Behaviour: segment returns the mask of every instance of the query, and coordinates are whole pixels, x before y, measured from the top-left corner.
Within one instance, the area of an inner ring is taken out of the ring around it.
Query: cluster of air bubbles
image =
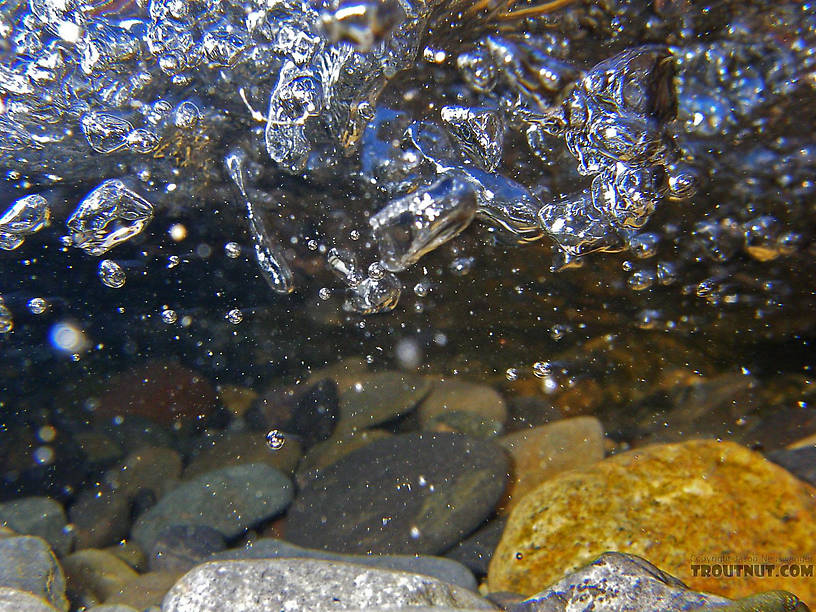
[[[671,46],[636,42],[661,39],[655,32],[641,37],[626,27],[640,3],[623,3],[615,18],[577,3],[567,8],[569,17],[521,34],[505,27],[482,29],[477,18],[498,15],[453,3],[446,12],[434,3],[396,1],[248,2],[165,0],[110,5],[86,0],[30,0],[3,14],[7,59],[0,68],[0,164],[21,194],[0,216],[0,249],[14,250],[61,215],[63,192],[81,194],[68,202],[63,243],[98,258],[143,232],[161,207],[209,210],[204,198],[227,199],[246,217],[249,242],[225,242],[223,254],[233,261],[252,251],[263,279],[276,294],[294,292],[301,254],[323,261],[338,280],[345,310],[366,315],[392,311],[403,293],[399,275],[479,220],[499,244],[524,245],[547,237],[555,244],[553,270],[581,266],[587,253],[629,250],[640,265],[628,270],[627,286],[636,291],[676,282],[681,269],[663,259],[669,242],[646,225],[666,199],[679,207],[695,193],[703,164],[682,141],[688,135],[701,141],[765,128],[755,114],[792,92],[804,71],[799,65],[808,41],[749,43],[751,25],[735,27],[723,41]],[[758,208],[755,213],[695,219],[689,250],[719,265],[742,253],[762,264],[801,252],[807,240],[779,218]],[[742,160],[752,168],[768,166],[769,181],[809,198],[813,194],[806,177],[816,156],[809,148],[771,143]],[[440,95],[412,116],[420,90],[403,91],[404,108],[384,93],[400,72],[423,65],[439,74]],[[688,23],[673,23],[668,9],[654,8],[653,26],[669,40],[686,40]],[[99,278],[107,287],[121,288],[127,280],[123,266],[107,258],[98,264]],[[477,258],[459,251],[447,267],[453,276],[465,276],[477,267]],[[337,192],[347,210],[330,210],[299,194]],[[449,45],[442,31],[473,26],[471,42]],[[516,173],[517,142],[527,143],[534,166]],[[742,197],[754,196],[755,173],[743,172]],[[181,243],[194,226],[175,223],[168,233]],[[575,54],[575,42],[594,38],[607,41]],[[417,298],[427,297],[431,285],[421,280],[412,287]],[[337,232],[334,226],[340,211],[352,219]],[[336,289],[320,286],[319,299],[327,301]],[[235,308],[225,318],[235,324],[244,316]],[[166,268],[176,268],[183,259],[169,254]],[[268,186],[298,184],[289,194]],[[602,60],[609,47],[624,50]]]

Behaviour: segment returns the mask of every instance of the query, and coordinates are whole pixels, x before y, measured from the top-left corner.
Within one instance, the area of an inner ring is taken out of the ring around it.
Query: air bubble
[[[286,441],[286,437],[285,433],[276,429],[274,429],[269,431],[266,435],[266,443],[269,448],[274,451],[282,449]]]
[[[44,299],[40,297],[35,297],[28,301],[27,305],[29,312],[35,315],[40,315],[44,313],[48,310],[49,306],[48,302]]]
[[[178,318],[176,311],[168,308],[166,308],[161,311],[160,316],[162,322],[168,325],[176,324]]]
[[[123,268],[117,263],[111,260],[101,260],[98,266],[98,275],[103,284],[111,288],[120,288],[124,286],[126,281],[126,274]]]
[[[227,257],[231,259],[237,259],[241,254],[241,249],[240,245],[234,242],[227,242],[224,246],[224,252]]]
[[[230,310],[226,313],[225,317],[227,321],[234,325],[240,324],[243,320],[243,314],[241,310],[236,308]]]
[[[50,216],[47,200],[41,195],[33,194],[19,199],[12,203],[0,218],[0,249],[11,250],[18,248],[24,241],[25,237],[33,234],[49,224]]]

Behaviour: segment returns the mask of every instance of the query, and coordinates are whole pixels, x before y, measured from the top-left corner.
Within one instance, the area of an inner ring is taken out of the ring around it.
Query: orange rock
[[[741,557],[776,560],[777,571],[785,558],[809,559],[811,566],[816,558],[816,490],[760,455],[734,443],[697,440],[674,444],[653,445],[611,457],[591,466],[558,474],[524,497],[512,512],[490,565],[488,583],[491,590],[534,594],[608,550],[640,555],[694,589],[736,598],[767,590],[782,589],[796,594],[810,606],[816,605],[816,580],[812,577],[735,577],[703,576],[693,565],[717,563],[747,563]]]

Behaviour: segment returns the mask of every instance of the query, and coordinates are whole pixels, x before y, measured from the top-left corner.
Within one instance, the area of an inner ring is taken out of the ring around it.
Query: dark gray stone
[[[336,383],[328,378],[316,383],[308,389],[299,397],[295,411],[286,427],[286,431],[296,434],[301,438],[304,449],[307,449],[319,442],[328,439],[334,431],[339,413],[339,397]]]
[[[430,576],[451,584],[475,591],[478,583],[469,569],[460,563],[453,560],[427,555],[350,555],[300,547],[285,541],[273,538],[262,538],[245,547],[223,551],[212,556],[211,560],[292,558],[307,558],[338,561]]]
[[[65,579],[61,568],[53,552],[42,538],[31,536],[18,536],[0,539],[0,587],[8,587],[30,593],[47,601],[56,608],[64,611],[68,610],[69,605],[65,595]]]
[[[422,606],[488,610],[496,607],[471,591],[424,576],[332,561],[305,559],[278,559],[274,560],[244,560],[211,562],[196,567],[179,580],[166,595],[162,603],[162,612],[214,612],[224,610],[252,610],[258,612],[343,610],[358,608],[367,610],[379,607]]]
[[[225,549],[226,545],[224,538],[220,532],[210,527],[198,525],[171,525],[160,531],[148,558],[148,566],[151,571],[176,571],[183,572],[206,560],[216,553]]]
[[[7,527],[20,534],[39,536],[46,540],[56,555],[63,556],[69,552],[73,543],[73,539],[70,533],[66,531],[67,519],[64,509],[59,503],[49,497],[28,497],[0,503],[0,525]]]
[[[786,449],[774,451],[767,454],[768,459],[780,465],[798,477],[811,485],[816,486],[816,445],[790,449]]]
[[[487,575],[488,567],[494,551],[500,540],[506,524],[506,518],[502,517],[491,520],[465,539],[443,554],[445,557],[457,561],[470,569],[476,576],[483,577]]]
[[[419,402],[425,398],[432,388],[430,380],[419,376],[406,373],[388,371],[361,375],[358,382],[340,393],[340,420],[337,426],[338,431],[345,432],[372,427],[384,423],[413,411]]]
[[[637,556],[614,552],[609,552],[602,555],[592,563],[568,575],[547,589],[509,608],[511,612],[615,612],[622,610],[674,612],[687,611],[703,606],[729,604],[731,600],[713,595],[691,591],[679,580],[662,571],[647,561]]]
[[[280,471],[266,464],[253,463],[233,466],[206,473],[192,480],[185,482],[159,500],[157,504],[140,517],[132,530],[132,538],[145,550],[151,551],[159,533],[165,528],[172,525],[203,525],[217,530],[226,538],[236,537],[250,527],[280,512],[288,506],[292,498],[292,486],[290,480]]]
[[[353,553],[436,554],[449,548],[480,524],[494,509],[505,489],[509,462],[502,448],[489,442],[472,439],[460,434],[422,432],[402,435],[376,441],[344,457],[321,472],[319,476],[306,485],[290,509],[287,520],[287,539],[301,546]]]

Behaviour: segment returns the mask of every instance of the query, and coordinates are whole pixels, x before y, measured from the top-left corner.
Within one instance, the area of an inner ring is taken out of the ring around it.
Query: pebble
[[[209,414],[215,409],[217,403],[215,389],[203,376],[177,363],[170,361],[149,361],[131,368],[112,377],[107,385],[107,390],[98,397],[97,415],[110,417],[136,415],[146,418],[163,425],[171,425],[175,422],[192,423]]]
[[[70,606],[65,595],[65,579],[61,568],[53,552],[43,538],[32,536],[17,536],[0,539],[0,587],[9,587],[27,592],[48,601],[50,605],[66,612]]]
[[[359,374],[347,389],[340,388],[340,417],[337,427],[337,432],[346,432],[373,427],[392,420],[411,412],[424,397],[430,392],[432,384],[429,380],[422,377],[405,373],[387,371],[373,374]]]
[[[503,512],[509,511],[527,494],[543,482],[560,472],[593,464],[604,458],[604,435],[602,423],[594,417],[585,416],[567,419],[512,433],[502,437],[497,441],[509,451],[513,465],[513,473],[503,506]]]
[[[452,548],[444,553],[444,557],[457,561],[470,569],[476,576],[481,578],[487,575],[488,567],[494,551],[500,540],[506,523],[506,517],[498,517],[489,521]]]
[[[280,539],[272,538],[261,538],[242,548],[232,549],[212,555],[211,560],[263,559],[282,558],[306,558],[338,561],[424,575],[474,591],[478,588],[476,581],[470,570],[462,564],[450,559],[426,555],[350,555],[300,547]]]
[[[256,392],[248,388],[230,385],[219,385],[217,388],[218,396],[224,406],[234,417],[239,418],[243,416],[249,409],[258,397]]]
[[[44,600],[30,593],[25,591],[7,587],[0,587],[0,610],[11,612],[57,612],[59,608],[56,608]]]
[[[307,482],[315,478],[321,470],[336,462],[344,456],[377,440],[393,437],[392,433],[379,429],[371,429],[348,432],[319,443],[309,449],[300,462],[296,474],[296,481],[302,489]]]
[[[184,478],[188,479],[207,472],[233,465],[241,465],[251,463],[261,463],[269,465],[287,473],[293,472],[301,455],[300,443],[289,436],[282,448],[272,451],[268,446],[263,432],[225,432],[213,436],[209,436],[202,442],[200,450],[193,455],[189,464],[184,471]]]
[[[643,556],[695,589],[734,598],[769,589],[784,589],[795,593],[810,605],[816,602],[816,585],[811,578],[753,577],[734,578],[692,575],[693,556],[703,554],[714,557],[745,552],[757,556],[786,557],[816,556],[816,490],[760,455],[734,443],[698,440],[681,443],[650,446],[613,456],[591,466],[558,474],[524,497],[513,510],[490,566],[488,582],[491,591],[535,592],[608,550]]]
[[[123,585],[137,577],[138,573],[126,563],[111,553],[102,550],[92,549],[86,549],[74,553],[62,560],[62,566],[66,576],[67,590],[71,597],[71,601],[76,605],[90,606],[98,604],[117,592]]]
[[[210,527],[198,525],[170,525],[159,533],[148,558],[149,569],[153,571],[168,571],[183,572],[206,560],[213,554],[226,549],[226,544],[221,533]]]
[[[77,549],[90,548],[98,548],[112,545],[126,537],[130,526],[130,506],[127,496],[114,491],[107,486],[100,486],[83,490],[78,494],[76,499],[69,509],[69,516],[74,529]]]
[[[486,438],[501,434],[508,417],[507,406],[502,396],[491,386],[452,379],[434,381],[431,391],[418,407],[418,416],[421,427],[426,430],[447,431],[456,431],[476,437]]]
[[[286,431],[298,435],[306,448],[329,438],[334,431],[339,414],[339,397],[336,383],[328,378],[316,383],[307,389],[298,397],[295,409],[285,427]]]
[[[502,449],[496,445],[459,434],[422,432],[395,436],[374,442],[346,456],[324,470],[301,490],[288,514],[287,538],[300,546],[355,553],[436,554],[446,550],[479,525],[493,511],[505,488],[509,462]]]
[[[120,604],[101,604],[101,605],[89,607],[85,612],[141,612],[133,607],[128,605]]]
[[[126,563],[138,572],[142,572],[146,570],[147,562],[145,554],[137,544],[127,540],[122,540],[116,545],[109,547],[103,550],[112,554]]]
[[[107,471],[102,480],[113,490],[132,501],[141,491],[148,490],[154,492],[157,498],[161,497],[176,485],[182,471],[182,457],[178,452],[170,448],[159,446],[147,446],[130,453],[121,464]]]
[[[61,504],[48,497],[27,497],[0,503],[0,525],[11,529],[19,534],[39,536],[47,542],[57,556],[63,556],[69,552],[73,543],[73,538],[70,531],[66,529],[68,520]]]
[[[196,567],[173,586],[162,603],[162,612],[186,612],[193,609],[199,612],[250,609],[257,612],[288,610],[308,610],[316,612],[351,608],[374,609],[378,606],[392,607],[425,605],[435,607],[495,609],[491,604],[470,591],[429,577],[332,561],[305,559],[277,559],[273,560],[247,560],[211,562]]]
[[[731,602],[726,598],[690,590],[681,582],[640,557],[614,552],[607,552],[588,565],[566,576],[555,584],[512,607],[513,612],[615,612],[622,610],[677,612],[694,609],[707,605],[723,605]]]
[[[176,524],[208,526],[219,531],[226,538],[236,537],[248,528],[263,520],[273,516],[288,506],[292,498],[292,486],[290,480],[278,470],[268,465],[255,463],[228,467],[203,474],[190,481],[185,482],[159,500],[157,504],[138,519],[131,532],[133,539],[145,550],[151,550],[159,533],[167,526]]]
[[[182,574],[177,572],[149,572],[138,576],[124,585],[115,593],[110,596],[104,603],[111,605],[126,605],[141,610],[159,605],[166,594],[179,579]]]

